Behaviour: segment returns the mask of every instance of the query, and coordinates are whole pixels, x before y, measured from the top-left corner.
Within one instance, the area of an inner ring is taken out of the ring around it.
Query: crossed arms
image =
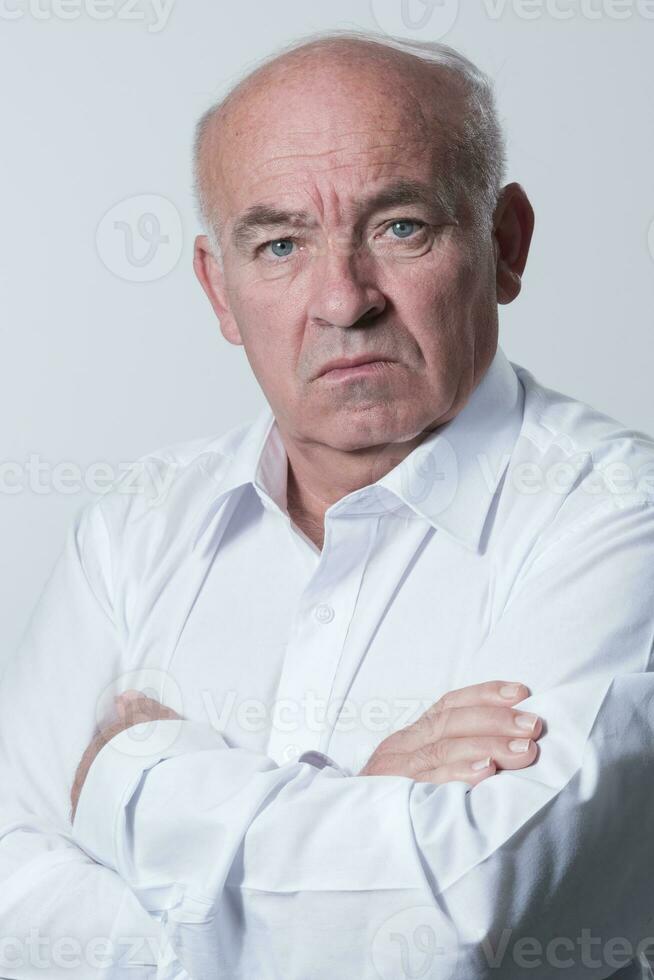
[[[141,954],[144,980],[158,962],[160,976],[194,978],[247,976],[402,976],[398,966],[439,946],[426,974],[435,978],[523,976],[529,953],[530,976],[552,977],[552,958],[574,962],[574,977],[607,977],[645,949],[638,946],[654,932],[652,803],[654,766],[651,749],[654,687],[652,668],[654,519],[651,506],[599,511],[583,525],[583,551],[572,534],[550,544],[531,566],[482,650],[492,672],[493,654],[509,645],[526,657],[550,658],[552,682],[520,705],[547,720],[538,761],[527,770],[501,772],[471,789],[461,782],[435,785],[398,776],[347,778],[335,769],[294,762],[280,767],[264,755],[228,746],[217,731],[194,721],[157,722],[163,746],[135,759],[125,731],[105,745],[89,771],[72,829],[67,819],[71,779],[93,726],[94,691],[110,680],[120,660],[120,644],[111,615],[110,599],[94,575],[93,548],[107,547],[97,512],[87,513],[69,539],[28,630],[19,658],[10,661],[0,685],[0,766],[4,789],[0,827],[0,929],[20,943],[33,925],[45,936],[119,936],[119,929],[170,943],[179,963],[154,942]],[[44,976],[17,956],[8,978]],[[74,713],[74,738],[61,739],[57,722],[64,712]],[[92,651],[93,669],[86,677],[80,651]],[[73,970],[54,965],[48,977],[76,976]],[[86,962],[77,976],[94,975]]]

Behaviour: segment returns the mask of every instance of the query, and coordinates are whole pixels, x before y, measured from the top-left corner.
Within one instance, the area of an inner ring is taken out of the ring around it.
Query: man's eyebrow
[[[453,211],[445,194],[439,189],[415,180],[401,179],[359,200],[355,206],[355,217],[376,211],[405,206],[416,205],[432,210],[437,209],[452,217]],[[315,226],[316,222],[307,212],[299,210],[286,210],[266,204],[255,204],[250,207],[237,219],[232,232],[232,241],[236,248],[246,248],[257,236],[257,231],[261,229],[280,227],[304,227]]]
[[[257,204],[248,208],[239,218],[235,224],[231,236],[234,245],[238,248],[243,248],[256,238],[256,233],[259,229],[283,226],[306,227],[314,222],[305,211],[289,211],[263,204]]]
[[[432,210],[436,208],[444,212],[449,216],[453,216],[453,209],[448,200],[448,195],[439,187],[433,187],[416,180],[400,179],[376,192],[361,202],[361,211],[367,212],[387,209],[415,204]]]

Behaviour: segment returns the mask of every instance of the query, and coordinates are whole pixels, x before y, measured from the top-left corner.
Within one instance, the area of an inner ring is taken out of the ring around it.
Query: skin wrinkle
[[[265,167],[270,168],[278,162],[292,159],[294,163],[303,162],[308,163],[312,161],[320,160],[325,157],[329,158],[343,152],[342,148],[338,147],[313,154],[291,154],[274,156],[266,163]],[[389,149],[399,152],[406,153],[406,143],[376,144],[361,150],[349,149],[355,163],[358,158],[365,158],[370,151]],[[323,172],[337,171],[352,165],[353,160],[346,160],[339,164],[329,163]],[[425,148],[429,146],[428,141],[413,141],[424,144]],[[275,174],[280,172],[275,168]]]
[[[453,215],[454,205],[446,200],[444,200],[441,204],[439,199],[441,198],[440,188],[435,188],[434,193],[436,204],[436,206],[440,206],[444,212],[448,212],[447,216],[449,221],[455,222],[455,219]],[[323,220],[324,218],[324,211],[320,198],[309,198],[313,204],[316,211]],[[328,172],[336,172],[337,168],[334,168]],[[394,166],[391,162],[390,166]],[[353,208],[353,214],[355,209]]]
[[[238,108],[247,102],[248,92],[253,99],[259,92],[265,96],[268,90],[265,83],[274,81],[275,75],[279,76],[282,82],[292,74],[294,61],[303,62],[320,59],[320,52],[300,51],[287,56],[279,62],[264,66],[238,86],[223,105],[216,122],[218,128],[225,128],[233,115],[232,130],[235,136],[240,134]],[[455,89],[461,94],[463,89],[456,74],[439,65],[428,69],[432,88],[447,97],[448,86]],[[335,82],[338,75],[348,70],[347,64],[356,71],[366,69],[356,45],[352,50],[354,60],[347,55],[348,44],[340,42],[339,62],[332,61],[330,70]],[[419,99],[396,72],[395,85],[405,94],[417,116],[417,122],[422,131],[430,131],[430,125]],[[416,69],[413,63],[417,59],[400,52],[394,52],[404,64],[405,69],[416,80],[426,71],[423,65]],[[366,51],[367,58],[385,73],[389,51],[384,51],[383,56],[375,52]],[[375,119],[371,128],[358,130],[354,128],[351,134],[379,131],[383,118],[382,114]],[[431,105],[433,120],[442,126],[448,121],[439,115],[436,107]],[[310,130],[311,134],[316,135],[319,130]],[[391,127],[385,128],[388,133],[392,131]],[[303,133],[300,128],[295,135]],[[439,78],[442,73],[446,79]]]
[[[195,268],[229,342],[243,345],[248,361],[275,414],[289,460],[287,493],[291,518],[321,547],[325,510],[344,495],[378,479],[396,465],[431,432],[459,413],[488,368],[497,347],[497,303],[511,301],[517,295],[533,226],[533,213],[519,184],[506,187],[490,224],[474,194],[453,193],[457,184],[448,168],[461,159],[465,130],[463,87],[449,72],[441,74],[406,55],[344,57],[339,46],[270,64],[218,113],[202,145],[201,172],[211,176],[212,211],[221,214],[224,268],[213,259],[204,235],[196,243]],[[229,230],[240,215],[259,202],[283,211],[308,211],[317,229],[268,228],[255,239],[256,243],[288,235],[295,240],[287,257],[278,258],[269,249],[243,255],[229,245]],[[417,181],[452,194],[454,216],[428,214],[420,204],[359,215],[359,226],[351,226],[361,199],[399,180]],[[394,361],[383,369],[336,384],[315,376],[328,359],[365,352]],[[418,223],[406,241],[395,236],[388,225],[401,219]],[[228,127],[230,140],[220,139],[221,128]]]
[[[381,194],[367,195],[348,210],[348,216],[354,221],[352,241],[359,241],[368,211],[372,214],[397,208],[414,206],[425,209],[425,214],[434,219],[445,218],[449,223],[456,224],[452,208],[444,202],[439,188],[430,189],[426,184],[414,181],[401,180],[391,183]],[[313,230],[320,225],[306,210],[290,212],[263,204],[255,204],[236,217],[231,233],[231,242],[244,253],[262,238],[265,228],[292,229],[300,230],[304,228]],[[316,211],[321,202],[316,201]]]
[[[275,74],[283,80],[291,73],[294,65],[302,65],[321,56],[328,57],[335,52],[343,64],[347,63],[351,67],[362,62],[362,51],[370,63],[375,63],[384,67],[390,56],[401,63],[405,73],[415,79],[428,72],[433,92],[443,96],[443,101],[447,103],[448,87],[456,90],[457,96],[468,96],[469,81],[462,78],[452,66],[425,63],[410,52],[393,50],[378,39],[367,37],[364,42],[361,38],[332,38],[306,43],[299,48],[255,69],[235,86],[214,112],[213,119],[217,125],[228,119],[228,114],[238,106],[256,86],[264,87]],[[465,113],[461,113],[462,126],[465,134],[469,131]],[[199,168],[202,172],[202,157],[208,154],[200,152]],[[213,219],[218,224],[218,216],[214,214]],[[422,113],[422,107],[418,101],[418,108]],[[400,77],[398,85],[404,84]],[[238,125],[233,127],[238,134]]]

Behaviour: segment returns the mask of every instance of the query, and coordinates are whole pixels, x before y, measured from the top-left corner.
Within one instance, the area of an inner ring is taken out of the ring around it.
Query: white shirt
[[[654,935],[654,602],[654,440],[546,387],[499,350],[465,407],[386,475],[328,507],[322,553],[290,520],[286,511],[286,453],[269,406],[250,425],[148,454],[116,486],[81,511],[0,686],[0,976],[27,977],[304,980],[428,977],[437,980],[560,976],[637,978],[651,977],[641,941]],[[526,769],[500,772],[472,788],[460,781],[439,785],[394,776],[356,777],[376,746],[454,688],[493,679],[524,682],[533,693],[518,706],[545,719],[537,761]],[[75,769],[97,726],[110,719],[113,695],[130,687],[144,690],[177,710],[184,718],[134,726],[107,743],[90,769],[71,828],[69,795]]]

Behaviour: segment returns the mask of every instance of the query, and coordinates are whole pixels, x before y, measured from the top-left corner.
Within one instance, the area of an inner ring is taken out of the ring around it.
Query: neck
[[[287,475],[287,510],[292,521],[321,549],[324,541],[324,516],[327,509],[348,494],[376,482],[397,465],[429,434],[428,429],[409,441],[379,445],[351,451],[345,451],[314,443],[298,445],[283,438],[288,458]]]

